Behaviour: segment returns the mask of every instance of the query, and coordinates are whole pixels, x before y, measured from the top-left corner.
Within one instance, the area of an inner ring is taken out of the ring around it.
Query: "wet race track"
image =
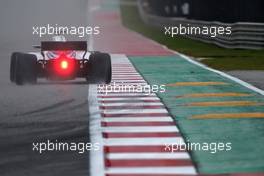
[[[240,173],[259,173],[263,175],[263,168],[264,148],[263,144],[264,92],[238,79],[200,64],[186,56],[173,51],[122,26],[120,17],[118,0],[25,0],[11,0],[0,3],[0,86],[1,90],[0,99],[0,176],[15,176],[19,175],[32,176],[38,175],[43,176],[71,176],[161,176],[219,174],[240,176]],[[42,40],[49,40],[51,36],[40,37],[33,34],[33,26],[42,26],[46,24],[68,26],[85,26],[89,25],[100,26],[100,35],[81,38],[74,36],[65,36],[70,40],[88,40],[88,50],[102,51],[112,54],[112,83],[106,87],[100,87],[86,84],[84,79],[62,82],[51,82],[40,78],[37,85],[18,86],[9,82],[9,76],[10,54],[15,51],[33,51],[32,45],[37,45]],[[47,142],[74,144],[81,144],[92,143],[85,152],[82,145],[69,151],[39,151],[40,145]],[[192,142],[210,144],[224,144],[226,150],[177,150],[173,147]],[[166,90],[153,93],[139,92],[133,92],[126,88],[122,91],[114,92],[108,91],[115,88],[115,84],[122,86],[151,86],[155,85]],[[136,3],[130,3],[125,4],[136,7]]]
[[[86,85],[84,79],[63,83],[51,83],[45,80],[39,80],[38,85],[17,86],[9,82],[9,68],[10,56],[13,51],[32,51],[32,45],[39,44],[41,39],[37,36],[32,35],[32,26],[51,24],[72,25],[87,25],[87,12],[88,2],[85,0],[36,0],[12,0],[0,2],[0,20],[1,24],[0,41],[0,85],[1,89],[0,102],[0,175],[6,176],[17,175],[25,175],[29,176],[38,175],[88,175],[89,158],[89,153],[81,154],[77,152],[48,152],[41,155],[37,152],[32,152],[33,142],[43,142],[49,140],[55,140],[69,142],[88,142],[89,132],[88,124],[89,118],[87,99],[88,85]]]

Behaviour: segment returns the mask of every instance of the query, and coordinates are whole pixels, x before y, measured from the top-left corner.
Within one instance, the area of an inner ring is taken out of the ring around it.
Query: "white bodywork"
[[[79,60],[83,59],[83,55],[86,54],[85,55],[84,59],[89,59],[90,53],[88,52],[85,54],[85,51],[64,51],[68,54],[66,54],[69,58],[73,58]],[[44,55],[46,60],[53,59],[54,59],[58,58],[59,54],[59,52],[57,51],[44,51]],[[59,36],[54,36],[52,37],[52,41],[60,41],[65,42],[67,41],[65,37],[61,35],[57,35]],[[37,58],[37,60],[42,60],[44,59],[43,55],[39,52],[29,52],[29,54],[32,54],[36,56]]]

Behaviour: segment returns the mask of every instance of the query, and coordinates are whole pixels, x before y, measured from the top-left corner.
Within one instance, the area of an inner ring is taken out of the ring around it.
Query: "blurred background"
[[[161,1],[153,0],[143,0],[141,3],[148,4],[149,12],[156,15],[170,17],[185,17],[189,19],[201,20],[210,21],[217,21],[229,23],[242,22],[264,22],[264,10],[263,12],[264,2],[261,0],[214,0],[216,1],[208,0],[165,0]]]
[[[258,0],[221,0],[216,1],[206,0],[139,0],[121,0],[121,14],[123,25],[130,29],[135,31],[162,44],[175,51],[191,56],[198,61],[213,68],[224,71],[230,74],[248,82],[260,88],[264,88],[264,24],[264,1]],[[213,38],[207,35],[194,35],[176,36],[172,37],[165,34],[165,27],[177,27],[180,25],[205,27],[232,27],[232,35],[218,35]]]

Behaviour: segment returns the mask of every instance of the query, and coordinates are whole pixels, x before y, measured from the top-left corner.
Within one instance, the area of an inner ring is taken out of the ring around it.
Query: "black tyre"
[[[96,53],[92,53],[89,58],[90,68],[89,75],[88,73],[87,81],[90,83],[104,84],[108,84],[111,82],[112,76],[111,58],[109,54],[105,53],[95,52]]]
[[[15,52],[14,53],[13,52],[11,56],[10,67],[10,81],[13,82],[15,81],[15,76],[16,64],[16,60],[18,56],[20,53],[16,52]]]
[[[18,85],[22,85],[27,83],[31,84],[35,84],[37,81],[37,59],[35,55],[29,54],[18,53],[16,58],[15,71],[15,83]]]

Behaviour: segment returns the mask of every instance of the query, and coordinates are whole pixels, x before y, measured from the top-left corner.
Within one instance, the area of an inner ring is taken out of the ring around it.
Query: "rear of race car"
[[[96,52],[87,52],[87,42],[77,41],[64,42],[59,41],[51,42],[41,42],[41,54],[28,53],[24,53],[14,52],[11,57],[10,72],[10,80],[18,85],[22,85],[28,83],[32,84],[36,84],[38,78],[46,78],[50,80],[72,80],[76,78],[85,78],[88,83],[107,84],[111,83],[112,72],[111,63],[111,59],[110,55],[106,53]]]

